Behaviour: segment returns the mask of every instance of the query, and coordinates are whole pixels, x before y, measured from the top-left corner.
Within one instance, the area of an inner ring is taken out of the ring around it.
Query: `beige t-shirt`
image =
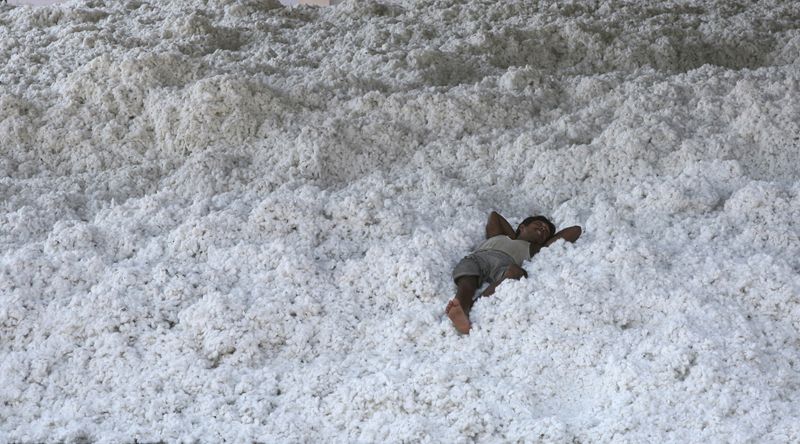
[[[504,235],[498,235],[490,238],[485,241],[478,247],[477,251],[488,250],[495,250],[503,252],[511,256],[517,265],[521,265],[526,260],[530,258],[530,243],[523,240],[516,240]]]

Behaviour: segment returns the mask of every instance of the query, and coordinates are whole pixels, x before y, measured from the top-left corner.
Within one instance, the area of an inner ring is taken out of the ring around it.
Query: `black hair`
[[[548,239],[554,235],[556,231],[555,230],[555,225],[548,219],[544,216],[531,216],[526,218],[521,222],[516,231],[516,237],[519,237],[520,233],[520,226],[527,225],[535,221],[540,221],[545,223],[548,227],[550,231],[550,236],[549,234]]]

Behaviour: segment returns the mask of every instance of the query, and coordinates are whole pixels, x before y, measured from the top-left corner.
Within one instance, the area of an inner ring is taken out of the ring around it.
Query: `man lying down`
[[[453,278],[457,288],[456,296],[448,304],[445,311],[459,333],[468,334],[470,329],[469,313],[473,305],[475,292],[484,283],[488,281],[489,285],[480,295],[485,297],[493,294],[497,286],[507,279],[519,280],[528,273],[521,267],[523,262],[538,253],[541,249],[550,245],[560,239],[570,242],[575,242],[583,232],[580,226],[572,226],[555,233],[555,226],[545,216],[532,216],[523,220],[515,231],[499,213],[493,211],[490,215],[486,227],[486,240],[472,253],[463,258],[453,270]]]

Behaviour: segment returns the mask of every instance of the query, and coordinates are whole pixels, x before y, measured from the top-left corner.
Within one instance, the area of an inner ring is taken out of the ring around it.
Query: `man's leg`
[[[473,297],[478,286],[478,276],[463,276],[458,278],[456,282],[457,288],[456,297],[449,302],[446,308],[446,313],[453,323],[456,329],[461,333],[465,334],[469,333],[470,323],[468,314],[473,304]]]
[[[487,297],[493,295],[496,289],[503,281],[507,279],[518,280],[523,277],[527,277],[527,272],[516,264],[511,264],[508,268],[504,273],[501,279],[489,285],[481,294],[483,297]]]

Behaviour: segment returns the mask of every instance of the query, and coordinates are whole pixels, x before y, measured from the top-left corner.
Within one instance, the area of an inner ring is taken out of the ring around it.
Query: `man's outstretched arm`
[[[486,239],[499,235],[506,235],[515,240],[516,235],[514,230],[505,218],[495,211],[492,211],[487,222],[486,229]]]

